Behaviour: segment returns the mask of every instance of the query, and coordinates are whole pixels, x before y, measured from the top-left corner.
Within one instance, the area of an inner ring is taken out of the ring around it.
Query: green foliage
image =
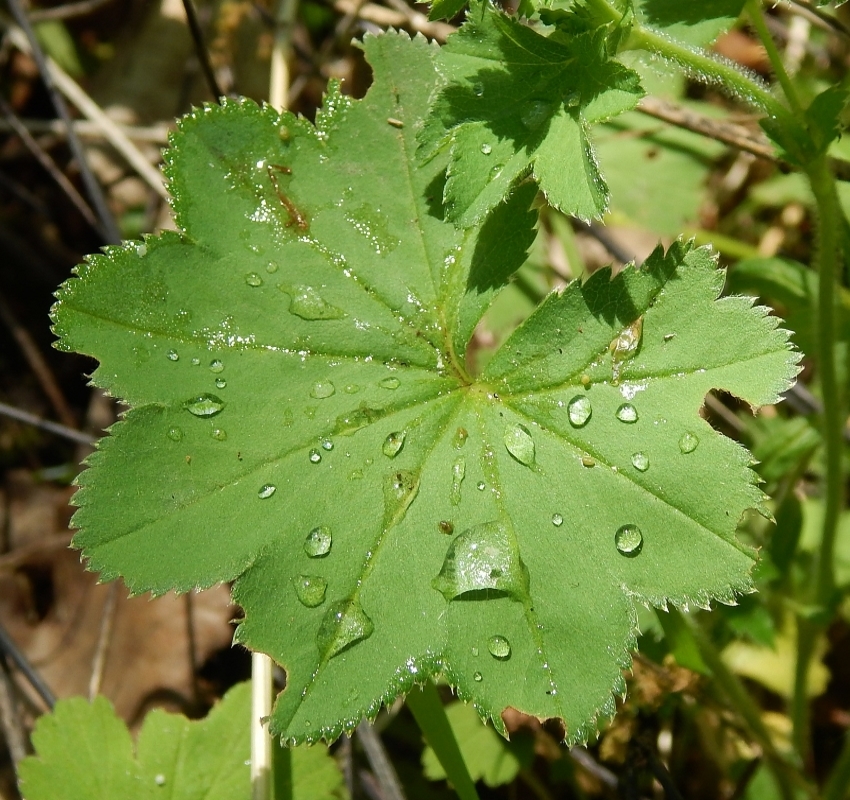
[[[608,268],[547,297],[477,375],[467,367],[467,348],[480,317],[522,263],[535,235],[534,176],[552,204],[579,216],[597,216],[608,203],[586,127],[632,107],[641,94],[637,76],[607,56],[618,31],[567,33],[582,17],[562,18],[548,39],[491,9],[479,6],[442,52],[396,33],[368,38],[364,47],[376,81],[363,101],[349,101],[333,86],[316,124],[246,102],[200,109],[183,120],[166,157],[178,231],[94,255],[58,293],[53,317],[61,346],[99,359],[93,381],[132,406],[95,453],[79,481],[76,546],[105,578],[121,575],[134,592],[182,590],[229,580],[246,615],[237,640],[274,657],[288,675],[270,725],[289,744],[335,737],[430,675],[441,674],[499,728],[504,707],[564,720],[568,742],[586,739],[613,710],[637,631],[634,603],[701,605],[749,590],[755,553],[735,538],[743,510],[763,505],[746,450],[712,430],[698,413],[708,390],[721,388],[754,405],[776,402],[795,375],[797,359],[775,317],[740,296],[718,299],[724,278],[709,250],[681,242],[614,276]],[[418,144],[430,158],[417,164]]]
[[[53,713],[40,718],[32,738],[37,753],[20,764],[21,789],[25,800],[53,800],[60,795],[66,800],[146,800],[155,798],[177,800],[235,800],[251,798],[250,764],[250,684],[234,686],[204,720],[191,721],[182,716],[154,709],[144,720],[135,748],[125,723],[118,718],[108,700],[99,696],[91,703],[81,697],[59,701]],[[342,775],[324,747],[298,749],[293,755],[293,800],[330,800],[341,795]]]

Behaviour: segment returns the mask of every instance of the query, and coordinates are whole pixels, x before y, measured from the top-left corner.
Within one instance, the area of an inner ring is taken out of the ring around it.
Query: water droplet
[[[453,437],[453,445],[455,449],[462,449],[465,445],[468,439],[468,431],[463,427],[458,427]]]
[[[552,524],[556,527],[560,527],[563,523],[563,517],[560,513],[556,513],[552,515]]]
[[[400,381],[397,377],[392,376],[381,379],[378,384],[383,388],[391,390],[396,390],[400,385]]]
[[[452,522],[447,520],[441,520],[438,524],[438,528],[439,532],[445,535],[449,535],[453,534],[454,530],[454,526]]]
[[[476,671],[473,675],[473,679],[477,682],[481,682],[483,679],[481,672]]]
[[[581,459],[582,465],[587,468],[592,468],[596,466],[596,460],[591,456],[587,455],[583,455]]]
[[[258,287],[263,284],[263,280],[259,274],[255,272],[250,273],[246,274],[245,279],[246,284],[252,287]]]
[[[184,403],[184,408],[196,417],[212,417],[220,413],[223,409],[225,405],[224,401],[212,394],[204,393],[189,400]]]
[[[317,634],[317,645],[321,654],[330,657],[334,657],[348,647],[371,636],[374,630],[374,626],[371,620],[364,611],[358,600],[353,599],[334,602],[327,610]]]
[[[532,437],[527,428],[519,424],[513,424],[506,427],[504,435],[504,443],[507,450],[517,461],[526,466],[530,466],[534,464],[535,460],[535,445]]]
[[[311,420],[314,419],[318,408],[317,406],[312,405],[310,406],[306,406],[301,410],[306,418]]]
[[[382,451],[384,455],[390,458],[395,458],[403,448],[406,435],[405,431],[389,433],[382,446]]]
[[[215,381],[215,386],[219,389],[221,389],[226,388],[227,384],[226,380],[222,378],[217,378]]]
[[[590,399],[584,395],[577,395],[568,403],[568,414],[571,425],[575,427],[582,427],[588,422],[592,414],[592,408]]]
[[[166,783],[166,776],[160,773],[155,776],[154,781],[157,786],[164,786]]]
[[[479,481],[476,485],[476,488],[480,491],[484,491],[486,487],[486,485],[483,481]]]
[[[674,333],[663,334],[663,341],[666,343],[672,340],[677,335]]]
[[[199,366],[201,362],[199,358],[195,357],[193,357],[190,362],[192,366]]]
[[[492,146],[489,144],[486,143],[482,144],[480,149],[483,155],[490,155],[492,152]]]
[[[686,432],[679,438],[679,449],[684,454],[688,454],[694,451],[699,446],[699,440],[697,436],[691,432]]]
[[[391,473],[386,479],[384,485],[384,495],[385,507],[384,524],[385,528],[394,522],[398,522],[404,515],[406,511],[417,495],[419,488],[419,474],[406,470],[398,470]]]
[[[209,367],[210,371],[216,374],[221,373],[224,369],[224,365],[222,361],[217,358],[210,363]]]
[[[290,303],[288,311],[292,314],[308,321],[342,319],[347,315],[344,311],[330,304],[312,287],[305,285],[296,285],[292,286],[281,284],[278,288],[290,297]]]
[[[631,424],[637,421],[638,415],[636,408],[631,403],[625,403],[620,405],[616,412],[616,417],[622,422]]]
[[[645,472],[649,467],[649,458],[644,452],[637,452],[632,455],[631,460],[632,465],[641,472]]]
[[[212,430],[211,434],[213,439],[220,441],[224,441],[228,438],[225,430],[217,428]]]
[[[349,384],[344,387],[344,392],[348,394],[355,394],[360,391],[360,387],[356,384]]]
[[[490,522],[477,525],[461,533],[450,545],[439,574],[432,582],[432,586],[450,601],[466,593],[488,589],[502,592],[520,601],[528,598],[529,579],[527,569],[519,557],[515,543],[506,526],[499,522]]]
[[[384,256],[396,249],[401,241],[390,233],[388,217],[380,211],[364,204],[355,210],[350,211],[345,214],[345,218],[359,234],[363,235],[369,242],[377,255]]]
[[[508,640],[504,636],[496,635],[488,638],[488,650],[493,657],[501,660],[505,660],[509,658],[511,654],[511,646]]]
[[[589,387],[591,383],[591,379],[589,375],[585,374],[583,374],[580,379],[580,381],[585,388]]]
[[[279,265],[274,261],[269,261],[266,266],[266,272],[269,274],[273,274],[278,271]]]
[[[182,429],[175,426],[170,428],[167,433],[168,438],[175,442],[180,441],[183,439],[184,434]]]
[[[169,361],[175,362],[179,360],[179,354],[174,350],[169,350],[167,353],[167,357]]]
[[[322,460],[322,456],[318,449],[313,448],[309,452],[309,461],[313,464],[319,464]]]
[[[322,449],[329,452],[333,450],[334,446],[333,442],[329,439],[323,439],[321,442]]]
[[[309,608],[314,608],[320,605],[324,602],[327,588],[327,581],[324,577],[307,575],[302,574],[293,579],[293,583],[298,600],[305,606]]]
[[[548,103],[544,101],[530,101],[523,106],[520,112],[520,118],[523,125],[530,130],[535,130],[541,127],[548,119],[552,110],[552,106]]]
[[[452,467],[452,484],[450,494],[451,503],[456,506],[460,504],[461,498],[461,491],[462,483],[465,477],[465,458],[459,457],[454,463]]]
[[[271,484],[265,484],[259,489],[258,494],[259,499],[267,499],[274,495],[276,491],[276,486]]]
[[[472,89],[473,93],[477,98],[483,96],[484,91],[484,87],[482,83],[478,82],[473,85]]]
[[[579,91],[574,91],[564,96],[564,103],[566,107],[570,108],[574,108],[579,106],[581,102],[581,95]]]
[[[622,330],[620,334],[608,345],[612,356],[612,376],[615,386],[619,381],[620,373],[625,362],[635,357],[640,345],[642,336],[643,316],[639,318]]]
[[[325,399],[332,396],[336,391],[333,383],[329,381],[320,381],[315,383],[311,389],[310,396],[316,399]]]
[[[358,408],[344,414],[339,415],[336,420],[336,429],[338,433],[350,434],[372,424],[381,418],[386,412],[382,409],[377,409],[361,404]]]
[[[615,544],[618,551],[622,554],[628,556],[635,556],[641,551],[643,543],[643,538],[642,533],[639,527],[633,524],[629,524],[620,527],[616,532],[615,537]]]
[[[318,526],[309,532],[304,543],[304,549],[308,556],[312,558],[317,558],[325,556],[330,552],[332,545],[332,534],[329,526]]]

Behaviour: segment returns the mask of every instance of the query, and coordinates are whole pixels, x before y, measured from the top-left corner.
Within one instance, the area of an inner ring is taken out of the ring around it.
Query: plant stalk
[[[268,719],[271,713],[272,701],[272,662],[270,657],[261,653],[253,652],[252,657],[252,703],[251,726],[251,756],[250,771],[252,791],[252,800],[272,800],[272,740],[269,732]]]

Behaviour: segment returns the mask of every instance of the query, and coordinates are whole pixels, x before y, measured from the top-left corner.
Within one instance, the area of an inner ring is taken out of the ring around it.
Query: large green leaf
[[[426,157],[448,146],[450,159],[444,193],[447,217],[465,226],[475,224],[506,197],[517,180],[531,174],[550,203],[562,211],[586,219],[600,217],[608,207],[608,190],[599,169],[589,136],[589,126],[633,108],[642,95],[637,74],[608,57],[605,28],[569,36],[557,33],[547,38],[489,5],[475,3],[459,31],[448,38],[437,59],[443,84],[435,97],[431,114],[419,137],[422,151]]]
[[[415,133],[435,79],[433,48],[393,33],[365,41],[376,82],[360,103],[331,94],[317,126],[246,103],[198,110],[183,121],[167,158],[179,231],[96,255],[61,289],[54,316],[62,347],[92,354],[102,362],[92,379],[133,406],[91,458],[79,482],[76,545],[106,578],[121,574],[134,591],[164,592],[234,579],[234,596],[246,611],[237,639],[276,658],[288,675],[270,724],[291,743],[334,737],[431,674],[441,673],[499,727],[505,706],[565,721],[570,742],[591,734],[600,715],[612,713],[636,630],[633,602],[703,604],[748,590],[754,554],[734,537],[743,510],[762,503],[745,449],[717,434],[697,414],[707,390],[721,387],[754,404],[775,402],[795,374],[797,360],[776,320],[743,298],[717,299],[724,279],[709,252],[681,242],[613,278],[608,269],[547,298],[476,377],[465,368],[465,350],[477,320],[520,263],[534,235],[533,185],[523,185],[481,225],[462,231],[440,217],[441,162],[415,165]]]

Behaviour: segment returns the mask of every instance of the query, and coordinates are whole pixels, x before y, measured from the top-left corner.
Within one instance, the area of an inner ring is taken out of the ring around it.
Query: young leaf
[[[245,614],[237,639],[276,658],[288,676],[270,725],[290,743],[336,737],[427,676],[441,673],[499,727],[505,706],[565,721],[569,742],[588,736],[600,715],[612,713],[636,630],[633,603],[704,603],[748,590],[754,553],[734,539],[738,517],[762,500],[743,448],[715,433],[697,414],[707,390],[720,387],[754,404],[774,402],[796,373],[796,357],[775,320],[743,298],[717,299],[724,279],[708,251],[680,243],[613,278],[608,269],[547,298],[476,377],[466,370],[464,353],[477,319],[522,260],[533,236],[533,186],[524,184],[480,226],[461,231],[442,219],[438,200],[444,162],[417,166],[413,156],[417,126],[434,78],[434,50],[423,41],[390,34],[365,41],[376,82],[360,103],[331,94],[315,129],[306,122],[245,103],[206,108],[184,119],[167,158],[179,232],[94,256],[60,292],[54,316],[62,347],[92,354],[102,362],[92,379],[132,405],[79,478],[76,545],[104,576],[122,575],[134,591],[180,589],[231,579]]]
[[[474,4],[460,30],[449,38],[437,57],[443,84],[433,100],[431,113],[420,135],[420,149],[426,159],[448,145],[450,159],[444,193],[447,218],[465,227],[477,223],[506,197],[517,180],[530,174],[535,179],[551,204],[565,213],[588,219],[600,217],[608,207],[608,190],[598,168],[589,135],[589,127],[633,108],[643,94],[636,74],[607,56],[605,29],[568,36],[557,34],[547,38],[487,4]]]
[[[722,33],[733,25],[742,12],[746,0],[703,0],[697,3],[690,3],[679,0],[633,0],[635,14],[639,23],[664,31],[667,35],[692,46],[702,47],[708,45]]]

